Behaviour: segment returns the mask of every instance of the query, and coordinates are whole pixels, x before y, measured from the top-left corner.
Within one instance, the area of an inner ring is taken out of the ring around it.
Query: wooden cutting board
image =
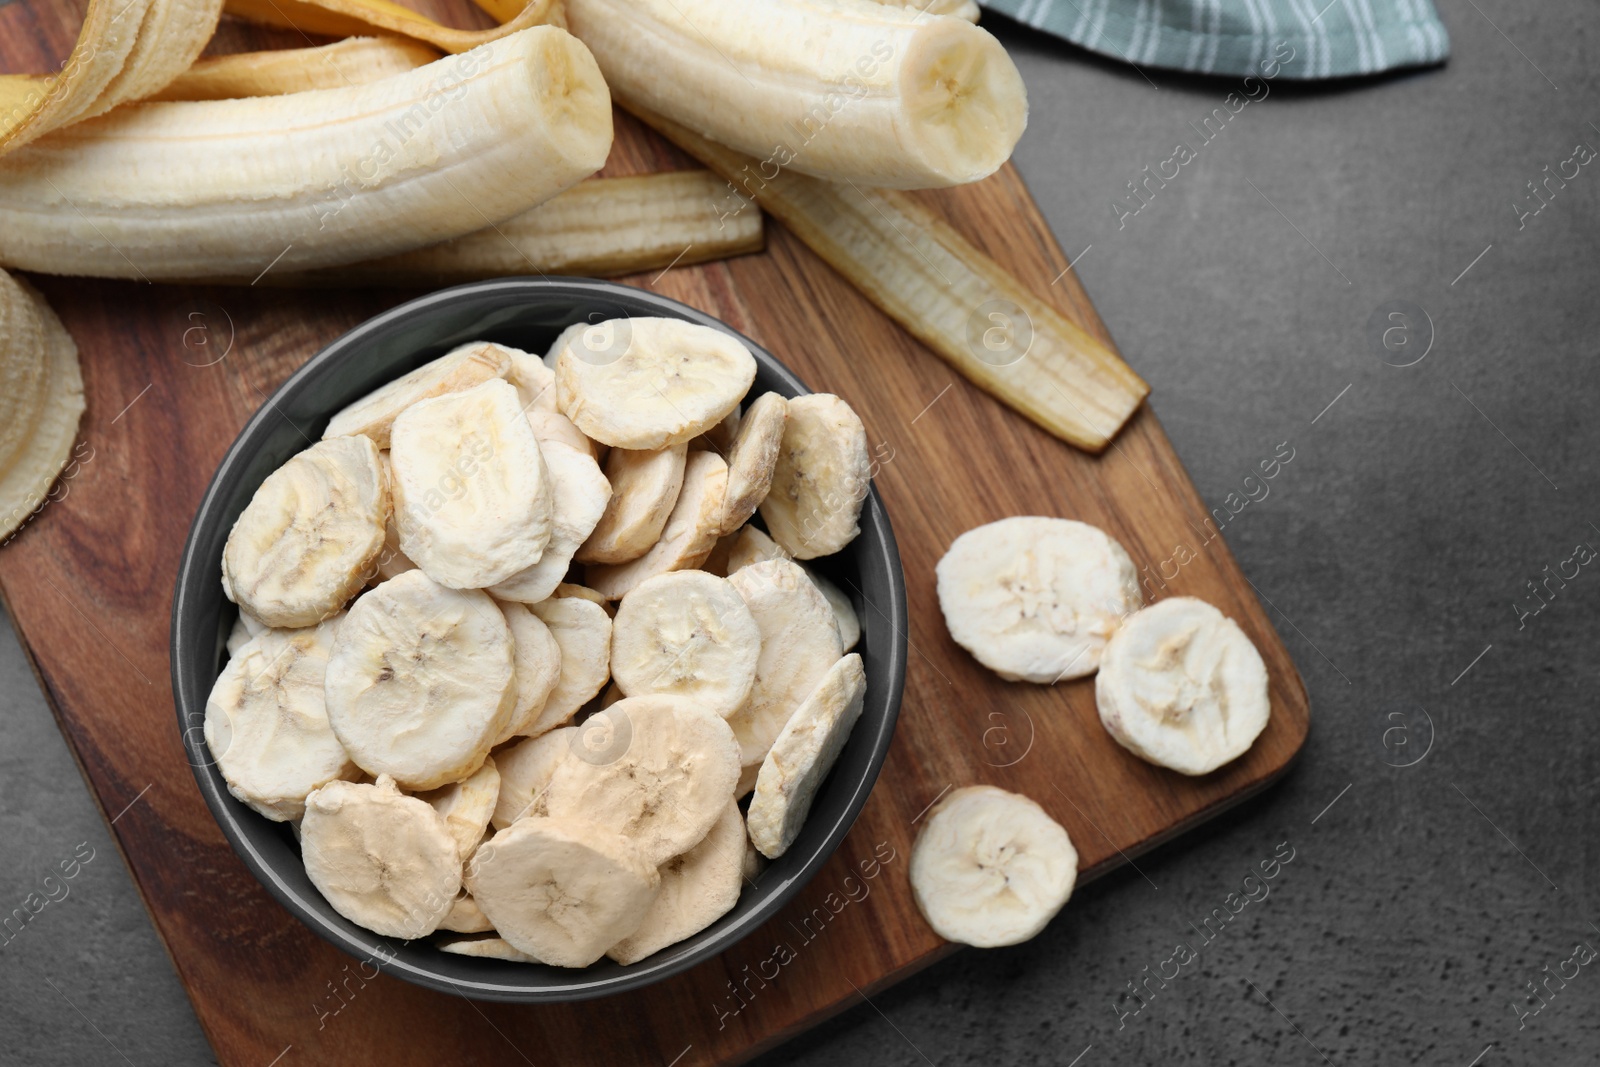
[[[985,782],[1030,795],[1067,828],[1080,851],[1084,882],[1221,811],[1271,782],[1293,759],[1308,731],[1308,697],[1284,646],[1220,537],[1152,412],[1143,409],[1103,457],[1090,457],[1058,442],[970,385],[900,330],[786,232],[772,225],[765,254],[628,280],[715,314],[777,353],[814,389],[840,393],[860,412],[882,462],[877,481],[891,515],[909,586],[911,660],[898,733],[874,793],[841,851],[781,917],[721,957],[641,993],[569,1006],[535,1007],[471,1002],[377,976],[314,936],[274,902],[234,856],[196,791],[174,721],[167,658],[170,597],[189,520],[218,461],[247,418],[289,373],[340,332],[416,294],[158,286],[44,277],[34,278],[79,343],[88,398],[78,462],[53,502],[0,555],[0,590],[50,704],[116,839],[220,1062],[229,1065],[511,1063],[732,1063],[753,1056],[946,955],[914,907],[906,871],[919,817],[948,787]],[[1003,683],[978,665],[946,635],[933,588],[932,567],[954,537],[973,526],[1016,513],[1075,517],[1107,528],[1150,573],[1177,571],[1157,593],[1199,595],[1237,620],[1261,650],[1271,675],[1272,721],[1248,755],[1215,775],[1194,781],[1141,763],[1115,745],[1097,722],[1091,679],[1048,687]],[[976,186],[924,196],[961,231],[1097,337],[1110,338],[1073,274],[1065,260],[1017,174],[1010,168]],[[41,0],[0,8],[0,70],[45,71],[65,57],[77,30],[72,16]],[[609,174],[689,166],[674,150],[622,116]],[[225,23],[217,49],[306,44],[301,37]],[[442,0],[431,10],[458,25],[485,24],[462,0]]]

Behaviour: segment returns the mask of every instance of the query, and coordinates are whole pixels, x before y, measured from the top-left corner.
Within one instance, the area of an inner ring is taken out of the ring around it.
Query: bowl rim
[[[867,604],[885,618],[891,634],[879,671],[889,684],[885,711],[863,738],[860,721],[850,740],[870,746],[867,773],[853,787],[815,852],[747,914],[697,947],[652,964],[642,960],[619,975],[585,980],[586,969],[573,969],[570,982],[532,986],[491,980],[471,981],[448,977],[407,960],[388,939],[340,918],[341,925],[322,914],[327,902],[312,890],[313,901],[282,879],[244,831],[240,816],[256,816],[230,795],[202,737],[205,706],[214,678],[205,662],[209,653],[183,637],[190,616],[199,611],[208,583],[221,586],[207,559],[201,559],[201,532],[223,521],[217,515],[269,422],[288,417],[277,409],[280,399],[299,390],[334,363],[359,357],[364,347],[405,324],[490,295],[540,294],[626,307],[630,317],[641,317],[632,307],[714,328],[736,337],[797,396],[812,391],[771,352],[722,321],[681,302],[645,290],[603,280],[554,276],[495,279],[442,289],[405,302],[364,321],[323,347],[290,375],[259,406],[224,454],[195,511],[180,559],[173,594],[169,640],[171,682],[178,726],[198,789],[232,849],[271,896],[312,932],[354,957],[365,959],[416,985],[484,1000],[529,1003],[571,1002],[644,988],[719,956],[770,920],[823,868],[851,830],[882,769],[896,728],[907,667],[908,614],[905,578],[889,518],[876,486],[871,484],[864,506],[873,517],[860,536],[875,535],[858,550],[881,556],[887,563],[889,602]]]

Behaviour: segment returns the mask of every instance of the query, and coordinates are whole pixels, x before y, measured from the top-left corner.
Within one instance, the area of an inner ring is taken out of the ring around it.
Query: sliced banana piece
[[[605,475],[612,488],[612,495],[602,518],[575,556],[582,563],[623,563],[640,557],[658,541],[678,499],[684,480],[687,446],[680,443],[654,452],[613,448],[605,462]]]
[[[402,411],[421,400],[468,389],[490,379],[505,377],[511,366],[510,356],[514,350],[486,342],[473,342],[463,345],[391,382],[349,405],[333,416],[323,434],[324,438],[352,435],[366,435],[381,449],[389,449],[392,424]]]
[[[483,588],[505,580],[539,561],[552,532],[552,487],[540,446],[520,408],[514,386],[497,378],[467,390],[417,402],[394,421],[390,450],[395,515],[401,550],[436,581],[453,588]]]
[[[496,602],[480,590],[449,590],[418,569],[389,580],[358,598],[337,631],[326,677],[327,710],[334,731],[357,764],[372,775],[390,774],[409,789],[426,790],[457,781],[476,770],[510,719],[517,698],[513,636]]]
[[[1071,520],[1032,516],[1008,518],[975,528],[958,537],[936,567],[938,597],[951,637],[984,665],[1006,679],[1048,684],[1088,675],[1097,669],[1107,641],[1125,617],[1135,611],[1141,601],[1136,569],[1122,546],[1097,527]]]
[[[225,594],[265,625],[284,628],[313,626],[336,613],[365,583],[383,545],[390,500],[377,449],[369,438],[356,436],[325,439],[293,457],[266,478],[231,529],[223,554],[223,586]]]
[[[525,605],[513,602],[500,602],[499,606],[513,637],[516,698],[514,711],[496,744],[500,744],[531,729],[560,678],[561,668],[560,646],[548,626]]]
[[[449,911],[439,924],[438,929],[462,933],[483,933],[492,931],[493,927],[471,896],[463,890],[452,904]]]
[[[533,724],[524,731],[532,737],[567,723],[585,704],[599,693],[609,678],[612,619],[604,609],[586,598],[560,596],[534,605],[530,608],[550,629],[561,651],[561,671],[559,679]]]
[[[614,320],[566,333],[555,366],[558,406],[587,436],[616,448],[654,450],[686,442],[716,425],[737,405],[753,383],[757,364],[747,347],[727,332],[670,318],[639,317]]]
[[[537,958],[516,948],[503,938],[497,936],[453,938],[439,941],[438,947],[442,952],[459,955],[535,964],[540,962]]]
[[[723,419],[690,442],[691,449],[715,451],[727,458],[737,432],[742,414],[739,406],[735,406]]]
[[[503,829],[525,816],[548,814],[542,803],[543,796],[556,769],[567,755],[579,733],[579,727],[562,727],[523,741],[502,750],[494,757],[501,774],[501,785],[491,823],[495,829]]]
[[[585,720],[578,742],[557,769],[546,792],[546,801],[551,817],[585,817],[629,837],[646,861],[655,866],[691,848],[706,835],[725,807],[739,776],[739,749],[726,721],[682,698],[659,695],[626,698]]]
[[[739,530],[729,551],[727,561],[727,571],[730,576],[735,572],[753,564],[770,560],[787,560],[792,557],[760,528],[746,525]]]
[[[536,439],[542,444],[546,442],[557,442],[573,448],[594,460],[598,460],[598,445],[581,432],[572,422],[559,412],[538,407],[526,409],[525,415]]]
[[[761,764],[748,813],[749,839],[763,855],[774,859],[784,854],[800,833],[816,792],[837,759],[863,709],[866,681],[861,656],[851,653],[838,660],[787,723]]]
[[[586,967],[638,927],[659,887],[660,875],[629,839],[606,826],[580,818],[525,817],[498,833],[477,850],[465,870],[465,884],[499,935],[516,948],[556,967]]]
[[[501,346],[508,357],[509,367],[505,377],[517,389],[519,400],[525,412],[536,410],[556,412],[553,369],[545,364],[540,356],[525,351]]]
[[[553,596],[558,597],[574,597],[587,600],[601,607],[611,617],[615,616],[614,604],[603,596],[597,591],[582,585],[564,582],[558,585]]]
[[[410,940],[432,933],[449,913],[461,887],[462,862],[454,839],[442,817],[424,801],[400,794],[392,777],[381,774],[374,785],[335,781],[320,788],[307,797],[305,814],[300,824],[301,851],[309,879],[336,910],[347,919],[380,935]]]
[[[871,467],[864,425],[849,404],[833,394],[812,394],[789,399],[781,449],[768,491],[758,508],[773,539],[796,559],[809,559],[838,552],[859,534],[858,518],[870,489]]]
[[[1106,644],[1096,682],[1096,699],[1103,724],[1115,740],[1146,761],[1190,775],[1205,775],[1244,754],[1267,725],[1270,709],[1267,671],[1257,648],[1236,624],[1207,602],[1188,597],[1172,597],[1133,613]]]
[[[659,540],[646,554],[626,563],[589,566],[585,573],[590,586],[609,599],[620,599],[649,577],[677,570],[697,568],[707,558],[717,542],[727,485],[728,469],[724,459],[712,452],[696,452],[687,458],[682,489]]]
[[[323,687],[329,656],[341,615],[314,627],[296,630],[262,630],[243,644],[224,667],[207,700],[204,725],[206,743],[233,796],[270,820],[281,822],[300,818],[308,793],[333,780],[353,778],[360,772],[333,732],[326,713]]]
[[[442,817],[456,842],[460,856],[464,859],[470,856],[488,829],[491,815],[496,808],[501,779],[494,760],[491,756],[472,774],[458,782],[417,795]]]
[[[536,604],[550,597],[565,578],[575,552],[590,534],[605,511],[611,492],[610,484],[589,454],[555,441],[546,441],[539,447],[547,467],[551,490],[553,518],[548,541],[538,562],[491,586],[489,591],[500,599]]]
[[[1020,943],[1038,934],[1069,898],[1077,875],[1077,854],[1066,831],[1035,802],[1026,797],[989,786],[973,786],[952,791],[930,813],[915,842],[910,863],[910,878],[916,904],[936,933],[948,940],[978,947],[996,947]]]
[[[785,559],[756,563],[735,572],[728,579],[748,605],[761,633],[761,653],[752,690],[744,706],[728,720],[739,742],[741,763],[746,772],[740,782],[741,790],[753,785],[759,767],[786,724],[844,653],[833,613],[823,596],[798,565]]]
[[[744,822],[736,803],[730,801],[703,840],[686,852],[667,861],[659,869],[662,884],[636,931],[610,948],[606,955],[621,965],[633,964],[706,928],[734,907],[742,889],[742,871],[747,845]]]
[[[779,394],[768,392],[756,399],[741,418],[735,436],[725,452],[729,468],[729,484],[720,534],[725,535],[735,532],[751,517],[768,494],[781,450],[787,419],[788,401]]]
[[[631,590],[619,603],[612,633],[611,671],[616,684],[625,695],[665,694],[684,697],[725,719],[743,705],[753,683],[761,647],[761,633],[741,596],[727,580],[696,570],[669,572],[649,579]]]
[[[823,595],[834,613],[836,625],[840,634],[842,647],[847,653],[860,641],[861,632],[860,623],[852,602],[847,594],[813,567],[801,565],[808,577]]]
[[[399,536],[392,507],[388,511],[385,523],[385,540],[374,569],[374,576],[378,581],[386,580],[409,570],[416,569],[416,565],[402,551],[399,544]],[[386,485],[392,487],[393,477],[388,450],[383,450],[380,454]]]
[[[231,658],[251,639],[261,633],[266,631],[267,627],[241,609],[226,641],[226,650]]]

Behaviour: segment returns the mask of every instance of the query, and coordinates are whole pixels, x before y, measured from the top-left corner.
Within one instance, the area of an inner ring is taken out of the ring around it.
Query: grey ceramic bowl
[[[353,924],[337,914],[310,883],[288,826],[270,822],[232,798],[210,756],[201,729],[208,694],[226,659],[225,640],[238,612],[221,594],[220,558],[231,526],[267,475],[320,435],[331,414],[365,393],[463,342],[482,338],[541,353],[571,323],[626,316],[671,316],[738,334],[699,311],[651,293],[597,280],[529,278],[476,283],[434,293],[392,309],[340,337],[290,377],[248,423],[221,463],[193,520],[175,588],[171,635],[171,670],[178,722],[200,791],[236,852],[273,896],[312,930],[357,958],[377,960],[391,974],[428,987],[482,999],[523,1002],[561,1002],[605,995],[650,985],[723,951],[767,921],[821,868],[851,828],[881,768],[894,731],[906,668],[906,598],[899,558],[887,515],[875,489],[865,501],[859,538],[821,567],[853,600],[862,624],[861,652],[868,681],[865,710],[793,847],[764,871],[756,888],[747,885],[736,907],[708,929],[628,968],[604,959],[584,970],[572,970],[444,954],[425,942],[395,942]],[[792,397],[809,391],[777,359],[742,335],[759,363],[752,396],[768,390]]]

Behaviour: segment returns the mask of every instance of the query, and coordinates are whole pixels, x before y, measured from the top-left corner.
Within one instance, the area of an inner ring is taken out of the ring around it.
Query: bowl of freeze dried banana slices
[[[670,299],[612,283],[575,279],[509,279],[444,290],[381,314],[325,348],[270,397],[225,455],[194,520],[174,595],[171,660],[178,722],[200,791],[238,855],[278,900],[321,937],[403,979],[476,998],[547,1002],[593,997],[648,985],[720,952],[762,924],[820,869],[848,832],[874,783],[892,737],[906,668],[904,580],[859,418],[842,397],[812,393],[772,355],[716,320]]]

